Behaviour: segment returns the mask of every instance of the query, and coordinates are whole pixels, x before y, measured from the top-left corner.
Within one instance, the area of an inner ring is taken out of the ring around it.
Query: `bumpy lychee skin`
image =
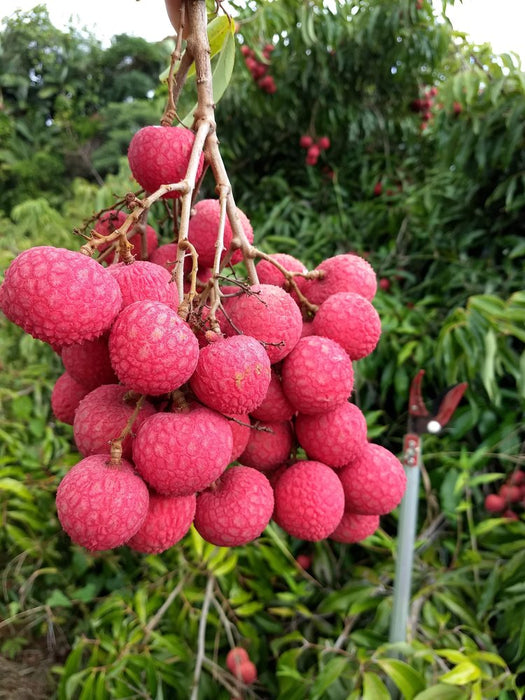
[[[273,490],[266,476],[253,468],[239,465],[229,468],[218,481],[197,496],[197,504],[194,525],[198,532],[207,542],[220,546],[236,546],[245,544],[259,537],[270,521],[274,507],[274,497]]]
[[[376,275],[372,267],[364,258],[352,253],[333,256],[323,261],[317,266],[316,271],[323,271],[324,277],[308,280],[301,286],[301,290],[311,303],[320,305],[331,295],[338,292],[355,292],[369,300],[373,299],[377,290],[377,280]]]
[[[128,160],[132,174],[142,188],[151,193],[159,189],[161,185],[166,184],[178,183],[185,178],[188,165],[195,137],[193,132],[182,127],[160,126],[146,126],[136,132],[130,143],[128,151]],[[178,198],[181,193],[174,191],[164,195],[164,198]],[[196,177],[200,177],[203,167],[203,156],[201,155]]]
[[[123,308],[134,302],[144,300],[158,301],[166,304],[177,311],[179,300],[176,284],[171,282],[171,275],[169,271],[149,261],[136,261],[131,264],[119,263],[108,268],[108,272],[115,278],[119,285],[122,295],[122,304]]]
[[[75,412],[80,402],[90,390],[78,382],[66,371],[58,379],[55,384],[51,394],[51,405],[53,413],[57,419],[70,425],[73,425]]]
[[[226,330],[229,335],[233,335],[238,331],[246,335],[251,336],[263,343],[272,364],[281,360],[292,351],[300,337],[302,328],[302,318],[299,308],[290,296],[282,289],[273,285],[251,285],[249,293],[234,297],[228,305],[228,311],[233,327],[229,323]]]
[[[149,258],[149,262],[162,266],[170,272],[172,272],[176,264],[178,244],[174,243],[168,243],[159,246],[155,251],[154,250]]]
[[[274,265],[270,261],[263,259],[258,262],[256,266],[259,282],[262,284],[270,284],[287,289],[288,284],[286,279],[282,272]],[[282,253],[277,253],[269,256],[285,268],[288,272],[299,272],[304,273],[308,270],[301,261],[291,255]]]
[[[352,363],[344,349],[336,342],[327,338],[314,335],[301,338],[290,354],[285,358],[282,368],[282,387],[286,397],[298,412],[312,414],[326,412],[347,401],[353,389],[354,375]]]
[[[146,247],[143,251],[143,235],[140,231],[131,235],[127,235],[129,241],[133,247],[130,253],[138,260],[149,259],[158,246],[158,237],[156,232],[150,225],[146,225],[145,229]],[[96,232],[106,236],[112,233],[123,224],[128,215],[121,210],[111,210],[101,215],[95,224],[94,229]],[[104,256],[104,260],[109,266],[114,260],[116,251],[112,251]],[[112,243],[100,245],[98,249],[101,255]]]
[[[345,502],[342,484],[335,472],[325,464],[315,461],[299,461],[292,465],[281,474],[275,485],[275,507],[273,517],[277,524],[289,534],[297,538],[312,541],[318,541],[327,537],[335,530],[343,515]]]
[[[190,220],[188,234],[188,241],[196,248],[199,258],[199,267],[212,267],[214,263],[215,251],[215,245],[219,228],[220,214],[220,203],[218,199],[203,199],[196,203],[193,215]],[[253,229],[247,216],[237,207],[237,214],[242,228],[250,243],[253,242]],[[224,232],[224,248],[221,259],[225,256],[232,242],[233,232],[230,221],[226,217]],[[231,264],[237,264],[242,258],[241,250],[236,250],[232,255]]]
[[[343,543],[354,543],[362,541],[371,535],[378,529],[380,520],[379,515],[366,515],[349,512],[345,512],[337,528],[331,533],[330,538],[335,541]]]
[[[311,415],[299,413],[296,417],[295,428],[297,439],[310,459],[320,461],[334,468],[342,467],[358,456],[367,443],[367,426],[365,417],[357,406],[348,402],[344,402],[329,412]]]
[[[128,390],[122,386],[115,383],[98,387],[85,396],[78,405],[73,424],[73,431],[75,443],[80,453],[85,456],[101,453],[109,454],[111,440],[118,438],[126,425],[136,407],[136,398],[127,398]],[[155,407],[148,401],[144,401],[133,424],[131,433],[126,436],[122,444],[123,455],[124,459],[131,459],[131,451],[133,436],[145,420],[156,412]]]
[[[184,496],[164,496],[150,492],[148,512],[144,521],[139,529],[131,539],[126,542],[127,546],[136,551],[150,554],[163,552],[176,544],[186,535],[192,523],[195,514],[196,500],[195,494]]]
[[[100,551],[114,548],[123,544],[137,532],[147,515],[149,499],[149,492],[143,480],[135,474],[132,465],[123,459],[119,467],[107,466],[107,456],[98,454],[85,458],[78,463],[67,473],[58,486],[56,500],[58,517],[63,528],[73,542],[93,551]]]
[[[295,410],[286,397],[282,388],[280,377],[273,368],[270,384],[265,397],[262,402],[256,409],[251,412],[252,417],[258,420],[267,421],[285,421],[290,420],[295,412]]]
[[[143,423],[133,442],[133,460],[138,471],[148,484],[160,494],[178,496],[188,495],[205,489],[222,474],[230,461],[233,443],[232,432],[227,419],[214,411],[203,407],[174,413],[158,413]]]
[[[227,415],[232,433],[233,442],[230,462],[236,461],[243,452],[248,442],[251,433],[250,418],[248,414],[244,413],[245,414],[239,414]]]
[[[270,360],[263,347],[253,337],[240,335],[218,340],[200,349],[197,366],[190,380],[190,385],[198,399],[211,408],[226,414],[237,413],[249,413],[261,403],[268,389],[271,376]]]
[[[72,378],[87,388],[86,393],[104,384],[114,384],[118,382],[110,361],[108,345],[108,337],[106,334],[95,339],[67,346],[62,349],[61,358],[65,368]]]
[[[149,395],[160,395],[177,389],[189,379],[197,364],[199,353],[198,341],[187,323],[181,319],[173,309],[162,302],[154,301],[137,301],[124,308],[118,316],[111,330],[109,341],[109,349],[111,362],[120,381],[128,388]]]
[[[381,515],[389,513],[401,502],[406,486],[406,475],[402,464],[393,453],[380,445],[368,442],[357,459],[336,472],[340,479],[344,490],[345,498],[345,510],[367,515]]]
[[[340,292],[332,295],[321,304],[313,321],[313,327],[315,334],[331,338],[340,344],[346,351],[352,360],[358,360],[368,355],[375,349],[381,334],[381,321],[378,313],[369,301],[359,294],[348,292]]]
[[[233,647],[228,653],[226,657],[226,667],[233,673],[235,673],[236,669],[242,663],[249,660],[249,656],[247,651],[242,647]]]
[[[245,449],[238,459],[244,465],[255,468],[263,472],[268,472],[275,469],[288,459],[293,443],[293,430],[290,421],[272,422],[256,421],[250,433],[249,439]]]
[[[20,253],[13,261],[5,274],[2,297],[2,310],[9,319],[34,337],[56,346],[68,345],[97,337],[109,329],[120,309],[122,298],[118,284],[99,263],[81,253],[49,246],[37,246]]]

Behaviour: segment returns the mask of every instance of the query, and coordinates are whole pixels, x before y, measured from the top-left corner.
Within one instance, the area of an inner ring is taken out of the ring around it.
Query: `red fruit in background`
[[[286,289],[287,281],[282,272],[268,260],[262,259],[257,263],[256,268],[260,284],[272,284]],[[288,254],[282,253],[276,253],[269,256],[283,267],[290,272],[297,272],[306,273],[308,268],[298,259]]]
[[[114,548],[122,545],[136,533],[146,518],[149,501],[148,489],[142,479],[136,475],[131,464],[123,460],[119,467],[107,466],[107,455],[98,454],[83,459],[69,470],[58,486],[56,497],[57,514],[63,528],[74,543],[93,551],[100,551]]]
[[[160,395],[177,389],[189,379],[196,367],[199,355],[199,347],[197,339],[188,324],[179,317],[176,311],[161,302],[147,300],[134,302],[121,311],[110,332],[109,347],[111,362],[120,381],[128,388],[141,393],[152,395]]]
[[[296,557],[296,561],[298,565],[302,568],[306,570],[310,568],[312,563],[312,558],[310,555],[304,554],[298,554]]]
[[[380,521],[379,515],[366,515],[349,512],[345,512],[337,528],[330,534],[329,538],[338,542],[345,543],[354,543],[362,541],[371,535],[378,529]]]
[[[513,485],[520,486],[524,484],[525,484],[525,471],[521,470],[516,470],[510,475],[509,479],[509,483]]]
[[[313,140],[311,136],[307,135],[303,135],[300,139],[300,146],[305,149],[309,149],[308,148],[313,145]]]
[[[378,196],[381,195],[383,187],[381,182],[380,181],[376,183],[373,190],[374,196]]]
[[[226,416],[229,420],[229,424],[232,432],[233,441],[230,462],[237,461],[240,455],[244,450],[248,442],[251,433],[250,418],[248,414],[231,414]]]
[[[122,298],[119,286],[106,269],[94,260],[78,252],[50,246],[37,246],[20,253],[7,268],[2,286],[2,310],[8,319],[36,338],[58,347],[96,338],[109,329],[120,309]]]
[[[178,293],[176,284],[171,282],[171,275],[169,271],[152,262],[138,260],[130,264],[122,263],[114,264],[108,267],[108,271],[116,280],[121,290],[123,300],[122,309],[136,301],[148,300],[162,302],[177,311],[179,303]]]
[[[509,509],[506,509],[502,515],[504,518],[517,521],[520,519],[517,513]]]
[[[150,554],[163,552],[176,544],[186,535],[193,521],[196,505],[196,498],[195,494],[184,496],[164,496],[150,492],[148,512],[139,530],[126,542],[127,546],[136,551]]]
[[[347,401],[353,389],[354,375],[351,361],[344,349],[333,340],[315,335],[302,337],[282,365],[282,386],[285,396],[295,409],[305,414],[313,414],[326,412]]]
[[[506,502],[503,496],[496,494],[489,494],[485,497],[484,506],[487,511],[491,513],[499,513],[503,511],[506,507]]]
[[[364,258],[352,253],[335,255],[323,261],[316,267],[314,271],[322,271],[323,277],[315,279],[307,279],[301,287],[303,293],[311,303],[321,305],[328,297],[337,292],[354,292],[371,301],[375,295],[377,288],[377,281],[375,272],[372,267]]]
[[[317,155],[308,153],[305,158],[305,162],[307,165],[312,166],[316,165],[318,160],[318,156]]]
[[[455,101],[453,104],[453,112],[455,115],[459,115],[462,112],[463,108],[460,102]]]
[[[229,463],[232,451],[233,440],[229,422],[225,417],[210,409],[201,406],[184,411],[169,413],[157,413],[144,422],[138,431],[133,443],[133,459],[138,472],[151,487],[161,494],[175,496],[189,495],[206,488],[221,475]]]
[[[307,164],[311,165],[315,165],[321,152],[319,146],[313,144],[307,149],[306,160]]]
[[[429,91],[429,94],[433,97],[437,95],[438,93],[438,88],[434,86],[432,86]]]
[[[249,660],[249,656],[247,651],[241,647],[233,647],[228,653],[226,657],[226,666],[233,674],[236,668],[242,663]]]
[[[255,665],[252,661],[248,660],[241,663],[236,669],[235,674],[237,678],[247,685],[254,683],[257,679],[257,670]]]
[[[266,394],[261,404],[255,410],[251,411],[252,417],[258,420],[267,421],[289,421],[296,411],[286,397],[282,388],[280,376],[272,368],[271,380]]]
[[[88,394],[90,390],[78,382],[65,371],[57,380],[51,394],[51,408],[56,418],[62,422],[73,425],[75,412],[81,400]]]
[[[277,88],[275,81],[273,77],[268,75],[266,75],[258,80],[258,85],[261,89],[269,94],[273,94],[276,92]]]
[[[149,258],[150,262],[166,268],[169,272],[173,271],[176,262],[178,245],[175,243],[168,243],[160,246],[153,251]]]
[[[380,278],[379,281],[378,285],[380,289],[384,291],[388,291],[391,287],[391,283],[389,279],[387,278]]]
[[[182,127],[162,126],[146,126],[136,132],[130,143],[128,151],[128,160],[132,174],[142,188],[150,193],[156,191],[161,185],[177,183],[185,178],[195,136],[191,130]],[[196,177],[198,181],[202,173],[204,160],[201,154]],[[180,193],[175,191],[165,194],[164,198],[180,198]]]
[[[506,503],[514,503],[518,502],[521,498],[521,490],[519,486],[513,485],[505,484],[500,487],[499,491],[499,495],[504,499]]]
[[[240,49],[241,52],[244,57],[253,56],[254,54],[253,50],[249,47],[246,45],[242,45]]]
[[[274,497],[273,490],[266,476],[256,469],[240,465],[231,467],[213,484],[197,496],[197,504],[194,525],[199,534],[208,542],[220,546],[239,546],[254,540],[261,535],[271,519],[274,507]]]
[[[98,338],[80,343],[66,346],[62,349],[61,358],[66,370],[72,378],[84,386],[88,392],[104,384],[114,384],[118,382],[110,361],[107,334]]]
[[[318,138],[317,145],[320,150],[326,150],[330,148],[331,143],[329,138],[325,136]]]
[[[259,470],[263,472],[268,472],[275,469],[288,459],[293,445],[293,431],[290,421],[268,422],[259,421],[251,428],[249,439],[244,451],[238,459],[242,464]]]
[[[275,501],[274,520],[281,528],[294,537],[310,541],[318,541],[327,537],[334,531],[343,516],[344,508],[344,494],[342,485],[335,472],[328,466],[316,461],[299,461],[292,465],[281,474],[275,486]]]
[[[143,249],[143,234],[139,231],[127,237],[132,246],[131,254],[138,260],[148,259],[158,246],[158,237],[156,232],[150,225],[146,225],[145,231],[146,247],[145,252]],[[123,210],[111,210],[101,215],[94,225],[94,231],[106,236],[112,233],[123,224],[128,215]],[[115,258],[115,252],[113,251],[104,256],[104,260],[109,266]],[[102,245],[97,249],[101,255],[111,244]]]
[[[254,338],[247,335],[239,335],[228,338],[220,338],[201,349],[195,371],[190,380],[190,385],[198,399],[211,408],[226,414],[237,413],[249,413],[262,402],[267,392],[271,376],[270,359],[261,344]]]

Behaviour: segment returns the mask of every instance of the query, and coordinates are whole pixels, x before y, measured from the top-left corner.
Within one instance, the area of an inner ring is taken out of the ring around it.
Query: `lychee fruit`
[[[59,521],[74,543],[93,551],[100,551],[115,548],[125,543],[137,532],[147,515],[149,499],[149,492],[143,480],[135,474],[131,464],[123,459],[119,466],[108,466],[107,455],[98,454],[87,457],[72,467],[59,484],[56,496],[56,504]]]
[[[343,487],[337,475],[328,465],[315,461],[299,461],[292,465],[281,474],[275,485],[275,500],[274,519],[281,528],[294,537],[310,541],[318,541],[327,537],[335,530],[343,515],[345,503]]]
[[[150,493],[148,512],[144,521],[139,529],[125,545],[136,551],[150,554],[163,552],[176,544],[186,535],[193,521],[196,504],[196,498],[195,494],[184,496],[165,496],[154,493]]]
[[[366,444],[367,428],[366,420],[362,412],[356,405],[346,401],[328,412],[311,415],[299,413],[295,420],[295,430],[297,439],[310,459],[320,461],[334,468],[342,467],[357,457]]]
[[[85,457],[90,455],[101,453],[109,454],[111,441],[118,438],[130,419],[136,407],[137,397],[130,397],[126,387],[116,384],[101,385],[89,393],[81,400],[76,411],[73,426],[74,439],[78,450]],[[148,401],[144,401],[132,426],[132,430],[125,438],[122,444],[122,454],[125,459],[131,459],[131,447],[134,434],[145,420],[156,412],[155,407]]]
[[[51,408],[56,418],[62,422],[73,425],[75,412],[80,402],[90,390],[76,380],[66,371],[57,380],[53,388],[51,395]]]
[[[161,494],[177,496],[187,495],[203,490],[219,477],[229,464],[232,452],[233,439],[229,421],[218,413],[204,407],[191,408],[171,413],[157,413],[143,423],[133,442],[133,460],[139,473],[151,487]]]
[[[297,411],[306,414],[320,413],[332,410],[338,405],[347,401],[353,389],[354,374],[351,360],[343,348],[333,340],[315,335],[301,338],[293,350],[285,359],[282,366],[282,387],[286,397]]]
[[[272,364],[281,360],[292,351],[300,337],[302,328],[302,319],[300,310],[289,294],[279,287],[266,284],[251,285],[249,292],[236,297],[232,298],[228,305],[228,314],[231,322],[226,329],[229,335],[233,335],[238,332],[251,336],[261,342],[264,346]]]
[[[64,347],[61,352],[61,359],[68,374],[87,389],[86,393],[104,384],[114,384],[118,382],[110,361],[108,345],[108,336],[105,334],[100,337]]]
[[[287,279],[279,269],[268,260],[262,259],[256,264],[256,270],[260,284],[270,284],[287,289],[288,285]],[[291,255],[282,253],[276,253],[269,256],[283,267],[290,272],[295,272],[306,273],[308,268],[299,260]]]
[[[364,258],[352,253],[335,255],[321,262],[314,270],[324,273],[322,277],[306,280],[301,290],[308,300],[313,304],[320,305],[331,295],[338,292],[356,292],[370,301],[374,297],[377,290],[377,277],[372,267]]]
[[[311,136],[307,135],[302,135],[299,142],[301,148],[307,149],[311,146],[313,145],[313,140]]]
[[[146,126],[137,131],[130,142],[128,150],[128,159],[132,175],[146,192],[151,193],[159,189],[161,185],[178,183],[185,178],[195,138],[194,133],[190,130],[182,127],[162,126]],[[204,161],[201,153],[196,176],[197,181],[202,173]],[[174,191],[162,196],[167,199],[180,197],[180,192]]]
[[[240,465],[230,467],[215,483],[197,496],[197,504],[194,525],[198,532],[207,542],[220,546],[236,546],[245,544],[259,537],[270,521],[274,507],[274,496],[272,487],[264,474],[256,469]]]
[[[170,272],[172,272],[176,264],[178,247],[177,243],[169,243],[158,246],[155,251],[154,250],[149,258],[150,262],[161,266],[165,268]]]
[[[226,414],[237,413],[249,413],[261,403],[267,392],[271,376],[270,360],[262,345],[249,335],[239,335],[228,338],[220,338],[201,348],[196,368],[190,380],[190,385],[197,398],[211,408]]]
[[[284,394],[281,383],[281,378],[273,368],[272,370],[271,377],[267,392],[262,402],[256,409],[251,411],[252,417],[258,420],[265,421],[286,421],[290,420],[295,412],[295,410]]]
[[[345,510],[361,514],[374,515],[382,515],[390,512],[399,505],[402,499],[406,485],[406,475],[403,466],[394,454],[382,446],[374,443],[367,443],[356,459],[336,472],[343,486],[345,498]]]
[[[313,321],[313,329],[316,334],[330,338],[344,348],[352,360],[358,360],[368,355],[375,349],[381,334],[381,321],[378,313],[369,301],[360,295],[352,292],[339,292],[332,295],[321,304]]]
[[[506,503],[516,503],[520,501],[521,495],[521,490],[519,486],[508,484],[503,484],[499,490],[499,495],[504,499]]]
[[[158,246],[158,237],[155,230],[152,226],[145,224],[144,236],[141,230],[134,233],[130,230],[126,234],[130,244],[133,246],[131,253],[137,260],[142,260],[149,259]],[[128,214],[121,210],[111,210],[101,215],[94,225],[94,230],[102,235],[106,236],[112,233],[126,221]],[[109,266],[115,260],[115,251],[113,250],[105,255],[103,259]],[[102,244],[98,248],[99,254],[102,255],[113,243]],[[143,245],[145,236],[146,243],[145,250]]]
[[[5,273],[2,296],[2,310],[9,319],[34,337],[47,342],[54,346],[61,346],[92,339],[99,336],[109,329],[120,309],[122,297],[118,284],[99,263],[81,253],[51,246],[37,246],[24,251],[15,258]]]
[[[152,395],[159,395],[176,390],[190,378],[197,364],[199,353],[198,341],[188,324],[179,317],[176,311],[161,301],[135,301],[121,311],[112,327],[109,339],[109,350],[112,365],[120,381],[128,388],[141,393]]]
[[[195,204],[194,213],[189,222],[188,239],[198,252],[200,267],[212,267],[214,263],[216,238],[219,230],[220,214],[220,201],[216,199],[203,199]],[[253,243],[253,229],[247,215],[240,209],[236,207],[236,213],[243,231],[249,242]],[[221,255],[221,260],[230,247],[233,237],[233,230],[228,216],[225,221],[223,244],[224,249]],[[231,257],[231,263],[235,264],[242,260],[242,253],[238,248]]]
[[[247,445],[251,433],[250,418],[248,414],[234,414],[232,415],[227,415],[232,433],[233,442],[232,447],[232,452],[230,462],[237,461]]]
[[[500,495],[496,494],[489,494],[485,497],[484,506],[487,511],[491,513],[500,513],[504,511],[507,505],[504,497]]]
[[[329,535],[330,539],[343,543],[354,543],[362,541],[371,535],[378,529],[380,520],[379,515],[367,515],[359,514],[347,511],[343,515],[342,519],[336,529]]]
[[[130,264],[122,263],[115,264],[108,267],[108,271],[116,280],[121,290],[122,296],[122,309],[134,302],[145,300],[158,301],[166,304],[176,311],[179,304],[178,292],[176,284],[171,282],[171,275],[169,271],[152,262],[139,260]]]
[[[234,675],[245,684],[248,685],[253,684],[257,679],[257,669],[255,665],[250,659],[241,663],[235,670]]]
[[[329,137],[325,136],[318,138],[317,144],[318,146],[321,150],[326,150],[330,148],[331,144]]]
[[[296,557],[296,561],[299,567],[306,570],[310,568],[312,564],[312,557],[309,555],[302,553],[303,554],[298,554]]]
[[[235,674],[236,669],[244,662],[249,660],[249,656],[247,651],[242,647],[233,647],[226,656],[226,666],[230,672]]]
[[[293,430],[290,421],[269,422],[256,421],[251,429],[248,442],[239,459],[242,464],[255,468],[263,472],[271,471],[287,460],[293,445]]]

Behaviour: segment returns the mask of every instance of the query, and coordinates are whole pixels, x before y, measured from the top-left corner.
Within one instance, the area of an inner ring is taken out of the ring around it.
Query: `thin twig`
[[[198,637],[197,655],[195,664],[193,686],[190,700],[198,700],[199,681],[203,662],[205,655],[205,639],[208,613],[213,594],[214,578],[210,575],[207,582],[201,613],[199,624]]]

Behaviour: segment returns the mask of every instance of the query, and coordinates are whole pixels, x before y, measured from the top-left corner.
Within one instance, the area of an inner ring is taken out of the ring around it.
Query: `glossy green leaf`
[[[425,681],[421,674],[405,662],[398,660],[381,659],[376,661],[378,665],[395,684],[401,692],[406,700],[412,700],[416,694],[425,688]]]

